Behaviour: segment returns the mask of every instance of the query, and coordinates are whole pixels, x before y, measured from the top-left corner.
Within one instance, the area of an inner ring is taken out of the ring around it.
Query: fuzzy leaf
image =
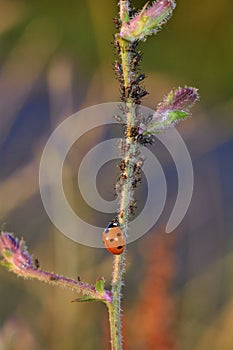
[[[97,291],[101,294],[104,294],[104,286],[105,280],[102,278],[98,279],[97,279],[95,287]]]
[[[175,7],[175,2],[172,0],[160,0],[155,2],[148,8],[148,1],[139,13],[129,21],[123,23],[119,36],[123,39],[128,41],[133,42],[137,40],[146,40],[147,36],[153,34],[157,33],[161,26],[170,18]]]
[[[184,111],[180,110],[174,110],[169,112],[169,117],[168,119],[169,123],[178,121],[182,119],[186,119],[188,117],[188,113]]]
[[[156,115],[159,115],[165,113],[166,111],[177,110],[181,110],[187,112],[188,112],[193,105],[199,98],[198,90],[196,88],[190,87],[185,86],[184,88],[179,87],[179,88],[174,89],[167,94],[162,101],[158,106],[156,111]]]
[[[1,260],[0,263],[1,266],[5,267],[10,270],[12,269],[12,264],[11,264],[4,260]]]
[[[173,126],[182,120],[186,119],[188,117],[188,113],[184,111],[180,110],[171,110],[173,111],[168,111],[158,118],[157,122],[155,117],[151,122],[147,124],[146,129],[147,130],[141,133],[143,134],[153,134],[164,130],[169,128]]]
[[[0,252],[3,257],[7,263],[11,264],[12,270],[17,271],[15,270],[20,270],[23,268],[33,268],[33,260],[29,253],[28,252],[24,242],[22,238],[19,242],[19,240],[13,236],[13,234],[6,232],[1,232],[0,239]]]
[[[72,302],[91,302],[102,301],[102,300],[95,298],[93,298],[89,296],[83,296],[81,297],[80,297],[76,299],[72,300]]]
[[[174,89],[165,96],[163,100],[159,103],[155,112],[151,118],[144,121],[140,124],[139,129],[139,135],[153,135],[160,132],[165,130],[173,126],[179,122],[186,119],[190,114],[191,116],[190,109],[199,98],[198,90],[196,88],[190,87],[185,86],[184,88],[180,88]]]

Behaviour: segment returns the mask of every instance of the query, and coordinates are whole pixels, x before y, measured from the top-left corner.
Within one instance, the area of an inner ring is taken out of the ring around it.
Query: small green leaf
[[[12,251],[10,249],[6,248],[4,250],[4,254],[6,258],[12,258],[13,254],[14,255]]]
[[[102,278],[98,279],[97,279],[95,287],[97,291],[101,294],[104,294],[104,286],[105,280]]]
[[[162,131],[166,130],[182,120],[186,119],[187,118],[189,114],[186,112],[182,110],[170,110],[172,111],[167,111],[163,114],[156,120],[157,119],[152,120],[147,126],[145,131],[142,133],[144,134],[148,133],[153,134]]]
[[[99,299],[93,298],[89,296],[85,296],[72,300],[72,302],[91,302],[102,301]]]
[[[126,12],[125,11],[122,22],[125,23],[125,22],[129,22],[130,18],[128,13]]]
[[[172,110],[174,111],[170,111],[169,114],[168,118],[168,122],[173,123],[171,122],[175,122],[182,119],[186,119],[188,117],[188,113],[184,111],[180,110]]]
[[[9,269],[12,269],[12,264],[11,264],[4,260],[1,260],[0,263],[0,265]]]

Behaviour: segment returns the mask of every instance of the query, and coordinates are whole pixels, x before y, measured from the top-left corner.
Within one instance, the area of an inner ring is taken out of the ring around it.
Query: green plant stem
[[[109,312],[110,331],[111,341],[111,350],[122,350],[122,340],[121,317],[121,291],[124,268],[125,252],[120,255],[114,256],[114,266],[112,284],[112,303],[107,304]]]
[[[119,209],[119,222],[123,230],[125,237],[127,237],[129,214],[128,208],[133,197],[133,188],[132,184],[133,178],[133,173],[132,160],[136,153],[137,146],[131,136],[131,130],[135,123],[135,108],[132,97],[128,97],[125,102],[126,115],[127,119],[126,143],[124,159],[126,165],[125,170],[126,180],[122,188]],[[126,253],[125,251],[120,255],[115,255],[113,265],[112,290],[112,303],[108,304],[111,339],[111,350],[122,350],[122,336],[121,313],[121,291],[123,283],[123,277],[125,270],[125,257]],[[125,91],[129,87],[130,81],[130,53],[128,49],[129,43],[119,38],[118,39],[120,47],[120,52],[124,83]],[[120,0],[120,15],[121,23],[123,23],[129,19],[129,1]]]

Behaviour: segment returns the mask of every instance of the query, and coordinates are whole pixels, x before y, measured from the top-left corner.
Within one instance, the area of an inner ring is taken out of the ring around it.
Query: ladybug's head
[[[119,227],[120,226],[119,223],[115,222],[113,222],[113,221],[109,223],[105,230],[106,233],[108,233],[111,228]]]

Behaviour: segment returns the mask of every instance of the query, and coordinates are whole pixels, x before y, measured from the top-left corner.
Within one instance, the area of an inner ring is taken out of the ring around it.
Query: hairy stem
[[[23,271],[17,273],[18,275],[23,277],[26,278],[31,278],[36,279],[42,282],[48,283],[54,286],[59,286],[64,288],[73,290],[73,291],[87,295],[95,299],[106,301],[106,295],[98,292],[95,287],[86,283],[68,278],[58,274],[56,274],[38,269],[36,269],[30,268]]]
[[[82,293],[83,295],[87,295],[94,300],[102,301],[106,303],[111,302],[112,297],[111,292],[106,290],[102,293],[100,293],[96,290],[95,286],[79,281],[73,279],[67,278],[61,275],[46,271],[38,269],[32,268],[21,269],[15,270],[11,268],[12,271],[19,276],[28,279],[36,279],[41,282],[48,283],[53,286],[59,286],[63,288],[69,289],[78,293]],[[5,262],[0,262],[3,267]]]
[[[127,237],[129,214],[129,206],[133,196],[133,188],[132,184],[133,178],[133,173],[132,160],[135,157],[137,146],[131,135],[131,130],[135,125],[135,105],[132,97],[128,96],[125,100],[125,107],[127,122],[125,137],[124,157],[123,160],[126,165],[124,170],[125,180],[121,192],[119,210],[119,222],[123,230],[125,237]],[[125,250],[121,255],[117,255],[114,257],[112,283],[112,303],[108,304],[112,350],[122,350],[121,304],[121,291],[123,283],[123,277],[125,270]],[[118,37],[118,41],[120,49],[120,57],[122,68],[122,75],[124,87],[124,90],[127,91],[130,85],[130,78],[131,74],[130,67],[130,52],[129,48],[130,44]],[[120,0],[120,19],[122,24],[129,19],[129,1]]]

